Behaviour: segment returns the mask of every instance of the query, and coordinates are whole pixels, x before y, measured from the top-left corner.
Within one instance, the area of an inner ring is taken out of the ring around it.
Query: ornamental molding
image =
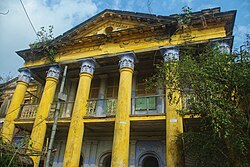
[[[168,62],[179,61],[179,48],[174,46],[170,46],[172,47],[161,47],[160,50],[162,55],[164,59],[164,62]]]
[[[231,37],[227,37],[229,38],[225,38],[219,39],[211,40],[211,45],[213,49],[217,49],[219,52],[219,53],[223,54],[221,53],[229,54],[231,51],[231,47],[233,38]]]
[[[120,69],[125,68],[131,68],[133,71],[134,67],[135,60],[135,56],[134,52],[127,52],[119,54],[120,58],[119,65]]]
[[[230,47],[228,43],[224,42],[219,42],[218,45],[218,49],[220,53],[224,53],[229,54],[230,52]]]
[[[24,69],[26,70],[22,70],[19,75],[18,78],[18,82],[21,81],[27,83],[27,84],[30,83],[31,77],[31,73],[29,69]]]
[[[80,74],[83,73],[87,73],[93,75],[95,69],[95,65],[96,63],[94,59],[90,58],[88,59],[83,59],[82,62],[81,67]]]
[[[50,78],[59,79],[60,75],[60,68],[57,66],[51,66],[47,72],[47,78]]]

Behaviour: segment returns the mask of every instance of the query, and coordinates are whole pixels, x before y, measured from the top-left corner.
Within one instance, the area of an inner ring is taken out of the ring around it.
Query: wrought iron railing
[[[132,97],[132,105],[131,114],[134,115],[140,115],[157,114],[161,114],[165,112],[165,95],[150,95],[148,96],[142,96]]]
[[[71,118],[72,113],[74,104],[74,102],[61,102],[60,110],[59,114],[59,118]],[[57,103],[53,103],[51,106],[50,112],[48,118],[54,118],[55,110],[56,112],[56,107]]]
[[[36,116],[38,105],[39,104],[23,104],[22,106],[21,104],[19,115],[19,119],[34,119]]]
[[[86,112],[86,116],[92,116],[96,117],[109,116],[115,115],[117,104],[117,99],[90,99],[92,100],[88,100],[87,105]]]
[[[164,113],[165,107],[165,96],[163,95],[152,95],[150,96],[144,96],[136,97],[132,98],[132,105],[131,114],[134,115],[141,115],[160,114]],[[117,99],[92,99],[87,101],[86,114],[86,116],[96,117],[100,117],[113,116],[115,115],[117,107]],[[19,119],[34,119],[36,115],[38,104],[23,104],[25,105],[21,105],[19,117]],[[74,102],[62,102],[61,105],[59,114],[59,118],[71,118],[72,112],[73,110]],[[49,118],[53,118],[55,113],[56,107],[56,103],[52,103],[50,111],[48,117]]]

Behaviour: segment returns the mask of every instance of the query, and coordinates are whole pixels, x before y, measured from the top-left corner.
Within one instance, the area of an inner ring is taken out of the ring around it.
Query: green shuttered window
[[[137,112],[139,110],[155,110],[156,108],[156,97],[142,97],[140,98],[136,98],[136,108]]]

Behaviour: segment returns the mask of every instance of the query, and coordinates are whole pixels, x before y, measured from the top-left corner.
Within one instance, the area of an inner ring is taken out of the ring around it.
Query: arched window
[[[98,167],[111,167],[111,152],[107,152],[105,153],[101,156],[99,160],[99,163]]]
[[[140,157],[138,163],[138,167],[162,167],[162,164],[159,157],[158,156],[158,155],[152,152],[148,153],[146,153],[141,156]]]
[[[151,156],[148,156],[144,158],[142,162],[142,167],[159,167],[159,165],[158,161],[155,157]]]
[[[103,167],[111,167],[111,154],[110,154],[106,156],[103,161]]]

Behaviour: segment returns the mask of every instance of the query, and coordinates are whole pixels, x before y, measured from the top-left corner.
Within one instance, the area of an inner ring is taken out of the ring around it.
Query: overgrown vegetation
[[[36,54],[43,54],[47,56],[51,63],[53,63],[55,62],[54,58],[56,54],[56,49],[51,43],[53,40],[54,39],[53,34],[53,28],[54,28],[51,24],[48,29],[48,31],[44,28],[46,27],[41,27],[40,31],[37,32],[37,39],[34,43],[30,44],[30,47],[32,51]]]
[[[28,166],[32,166],[33,163],[29,156],[30,155],[26,153],[28,149],[27,148],[28,140],[27,138],[23,138],[18,144],[13,143],[9,143],[3,142],[2,137],[0,137],[0,166],[3,167],[13,167]]]
[[[182,12],[178,15],[177,20],[178,20],[178,24],[183,25],[189,25],[191,22],[191,16],[192,8],[188,7],[189,6],[186,6],[182,7]]]
[[[213,49],[208,46],[202,49],[198,53],[194,49],[186,48],[184,45],[180,54],[180,61],[176,61],[158,65],[158,73],[147,80],[151,88],[161,85],[166,85],[170,88],[170,92],[167,96],[172,103],[179,103],[180,99],[173,99],[172,95],[174,91],[180,91],[187,105],[177,112],[182,115],[198,115],[199,125],[193,127],[189,127],[187,131],[180,135],[180,139],[183,140],[183,151],[193,165],[201,167],[222,166],[220,167],[231,166],[250,166],[249,160],[250,150],[250,86],[250,56],[247,50],[236,51],[230,54],[222,53],[217,49]],[[249,35],[246,42],[249,45]]]

